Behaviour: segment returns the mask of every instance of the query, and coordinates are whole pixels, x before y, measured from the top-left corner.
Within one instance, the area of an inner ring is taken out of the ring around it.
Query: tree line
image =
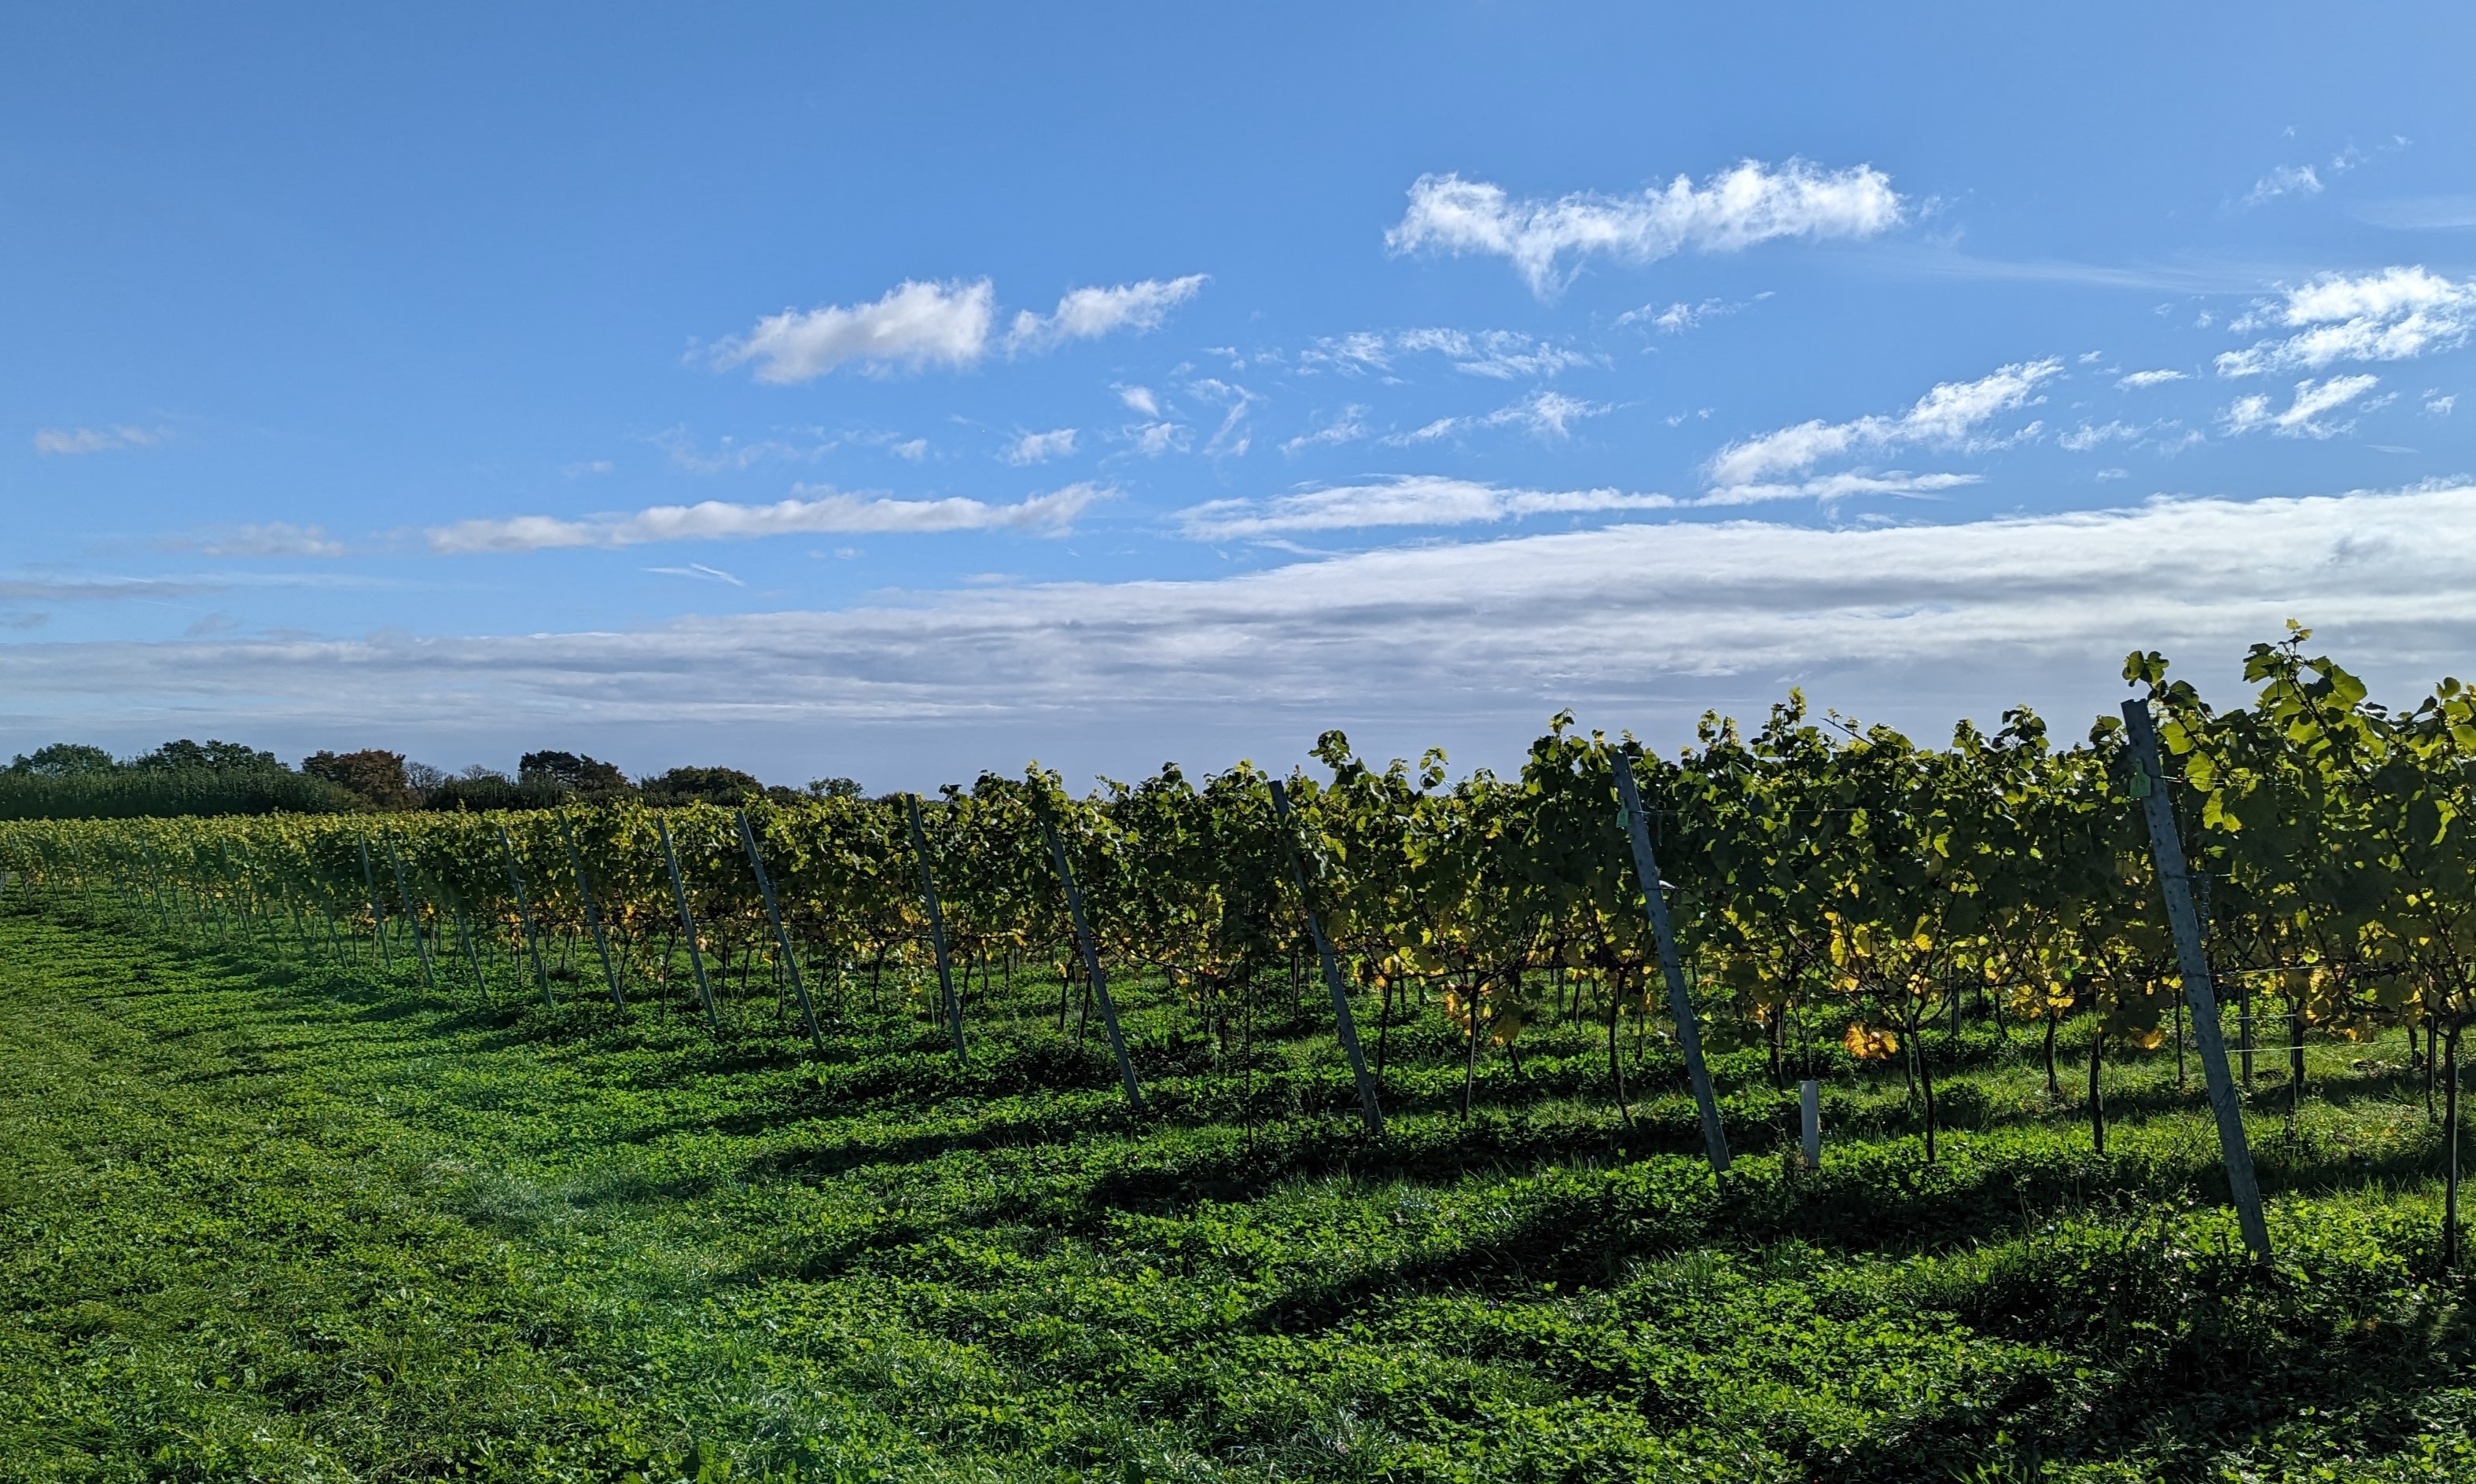
[[[454,774],[384,749],[314,753],[291,768],[271,753],[230,741],[180,739],[125,759],[91,745],[59,742],[17,755],[0,773],[0,819],[169,817],[202,815],[543,808],[577,801],[637,798],[660,807],[700,802],[735,804],[761,799],[782,801],[857,792],[857,784],[840,777],[813,780],[805,791],[767,785],[744,770],[688,765],[631,779],[612,763],[555,749],[524,754],[514,775],[478,765]]]

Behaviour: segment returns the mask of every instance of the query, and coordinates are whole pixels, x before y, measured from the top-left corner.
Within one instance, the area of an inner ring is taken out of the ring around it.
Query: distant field
[[[1329,1026],[1303,1013],[1223,1052],[1140,984],[1125,990],[1151,1109],[1129,1114],[1102,1051],[1054,1030],[1055,980],[998,985],[975,1009],[974,1060],[957,1072],[930,1020],[900,1003],[829,1026],[822,1055],[765,1015],[719,1047],[678,1007],[481,1010],[376,973],[273,968],[82,925],[0,915],[0,1476],[10,1480],[787,1479],[2464,1479],[2476,1477],[2476,1384],[2463,1282],[2438,1280],[2438,1142],[2403,1036],[2311,1048],[2316,1088],[2290,1127],[2274,1059],[2265,1058],[2250,1122],[2280,1259],[2258,1274],[2208,1191],[2222,1176],[2197,1092],[2178,1093],[2171,1047],[2109,1063],[2110,1154],[2094,1157],[2072,1081],[2050,1102],[2033,1034],[1971,1026],[1937,1089],[1951,1125],[1929,1168],[1898,1072],[1843,1063],[1828,1091],[1824,1170],[1792,1181],[1777,1136],[1790,1107],[1750,1050],[1715,1058],[1740,1162],[1722,1182],[1704,1169],[1675,1063],[1650,1046],[1631,1135],[1594,1084],[1606,1053],[1597,1026],[1533,1024],[1519,1071],[1491,1051],[1471,1118],[1459,1115],[1463,1041],[1435,1005],[1389,1039],[1390,1130],[1374,1140],[1352,1119]]]

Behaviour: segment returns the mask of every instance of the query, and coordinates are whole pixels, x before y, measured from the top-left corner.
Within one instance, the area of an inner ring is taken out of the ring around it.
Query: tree
[[[422,791],[424,806],[432,810],[467,811],[547,808],[556,806],[568,797],[569,791],[562,783],[543,779],[510,779],[505,774],[477,764]]]
[[[303,759],[301,772],[334,782],[384,810],[419,808],[424,801],[409,781],[404,754],[374,748],[341,754],[324,750]]]
[[[606,797],[630,791],[631,784],[617,766],[583,754],[556,751],[543,751],[524,754],[519,762],[518,780],[526,784],[552,782],[583,797]]]
[[[837,776],[811,779],[806,786],[806,793],[809,797],[827,799],[856,799],[862,796],[862,788],[855,780],[846,777]]]
[[[17,754],[4,772],[12,775],[41,778],[63,778],[111,773],[120,767],[111,754],[103,749],[86,745],[62,742],[46,745],[30,754]]]
[[[676,767],[660,775],[638,779],[638,787],[647,803],[659,806],[674,806],[696,803],[708,803],[726,806],[739,806],[765,796],[765,786],[752,775],[730,767]]]
[[[239,743],[211,740],[202,744],[187,738],[165,743],[152,752],[134,758],[129,766],[142,770],[164,771],[201,770],[213,772],[287,771],[272,753],[256,750]]]

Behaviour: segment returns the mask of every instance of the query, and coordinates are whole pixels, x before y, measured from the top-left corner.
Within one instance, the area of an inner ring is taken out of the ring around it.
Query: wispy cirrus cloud
[[[51,604],[177,599],[225,591],[235,584],[229,579],[190,577],[123,577],[28,576],[15,578],[0,577],[0,602]]]
[[[326,558],[345,556],[346,544],[330,536],[322,527],[283,522],[268,522],[241,526],[178,544],[191,547],[209,556],[230,557],[304,557]]]
[[[1819,484],[1803,477],[1815,464],[1837,458],[1890,452],[1916,445],[1964,450],[1984,445],[1986,427],[2000,414],[2025,408],[2041,399],[2036,388],[2063,371],[2059,359],[2051,358],[2003,366],[1975,381],[1938,383],[1903,412],[1892,416],[1870,415],[1839,423],[1813,420],[1730,443],[1714,456],[1707,467],[1714,497],[1723,503],[1825,493],[1920,492],[1973,482],[1973,476],[1885,474],[1872,485],[1866,476]]]
[[[1478,253],[1507,258],[1537,297],[1553,298],[1571,281],[1580,260],[1598,253],[1623,262],[1646,263],[1687,250],[1728,253],[1785,236],[1817,239],[1866,237],[1889,231],[1904,220],[1906,205],[1884,173],[1867,164],[1832,171],[1795,158],[1776,168],[1749,160],[1696,186],[1686,176],[1630,197],[1579,192],[1552,200],[1516,200],[1498,186],[1448,174],[1422,176],[1411,186],[1405,216],[1386,235],[1387,245],[1398,254],[1431,249],[1452,254]]]
[[[1190,398],[1224,409],[1222,419],[1201,450],[1204,456],[1214,458],[1235,458],[1244,456],[1252,444],[1249,418],[1263,399],[1250,388],[1209,376],[1190,382],[1184,390]]]
[[[2319,370],[2340,361],[2372,362],[2405,360],[2464,345],[2476,324],[2476,280],[2453,281],[2417,265],[2390,267],[2363,275],[2326,274],[2287,291],[2236,323],[2239,331],[2272,323],[2294,333],[2217,356],[2216,365],[2220,376],[2241,377],[2288,370]]]
[[[2354,421],[2328,422],[2328,414],[2356,402],[2380,384],[2378,376],[2365,374],[2335,377],[2319,382],[2309,379],[2296,382],[2292,401],[2286,408],[2273,411],[2267,395],[2242,396],[2228,408],[2223,419],[2228,432],[2237,435],[2263,430],[2279,436],[2325,439],[2351,430]]]
[[[2317,169],[2310,163],[2275,167],[2256,182],[2243,199],[2244,206],[2255,206],[2285,195],[2316,195],[2325,188]]]
[[[760,320],[750,332],[714,345],[707,359],[717,371],[754,362],[758,383],[788,384],[811,381],[849,364],[873,375],[935,366],[961,369],[977,364],[1000,345],[993,334],[997,311],[993,281],[985,278],[970,281],[906,281],[874,302],[800,310],[788,309]],[[1008,354],[1048,350],[1068,340],[1098,337],[1126,329],[1139,333],[1157,328],[1171,309],[1194,296],[1206,280],[1201,274],[1177,279],[1070,290],[1049,316],[1021,310],[1003,339]]]
[[[2278,164],[2260,178],[2239,203],[2248,209],[2287,196],[2309,197],[2320,194],[2331,181],[2360,166],[2369,158],[2365,151],[2351,144],[2338,151],[2323,163]],[[2391,142],[2376,147],[2376,155],[2406,147],[2408,139],[2395,136]]]
[[[1578,367],[1606,365],[1605,357],[1519,332],[1497,330],[1471,331],[1431,327],[1394,332],[1361,332],[1321,339],[1299,355],[1299,364],[1305,372],[1328,368],[1346,373],[1391,372],[1403,358],[1431,354],[1442,358],[1456,372],[1497,380],[1546,379]]]
[[[1910,496],[1935,493],[1983,482],[1981,475],[1946,472],[1915,473],[1897,470],[1837,473],[1789,481],[1763,481],[1715,487],[1694,502],[1696,506],[1715,507],[1747,506],[1788,500],[1834,501],[1861,496]]]
[[[1440,476],[1401,476],[1370,482],[1310,489],[1262,500],[1232,499],[1208,502],[1177,512],[1182,534],[1191,539],[1212,541],[1334,531],[1393,527],[1440,527],[1497,523],[1537,515],[1673,508],[1679,503],[1667,495],[1624,492],[1611,488],[1567,491],[1523,489]]]
[[[2069,452],[2085,452],[2115,441],[2133,442],[2145,434],[2147,429],[2114,418],[2103,424],[2094,424],[2085,421],[2056,436],[2056,446]]]
[[[1613,411],[1615,405],[1572,397],[1543,388],[1519,401],[1484,414],[1448,416],[1434,420],[1407,433],[1390,435],[1380,441],[1396,447],[1423,443],[1476,430],[1518,427],[1544,443],[1555,443],[1570,438],[1574,423]]]
[[[681,566],[648,567],[643,570],[653,574],[681,577],[698,581],[714,581],[736,587],[743,587],[747,585],[744,580],[728,571],[703,563],[689,563]]]
[[[1310,448],[1338,446],[1362,439],[1369,434],[1364,420],[1370,409],[1364,406],[1350,405],[1323,426],[1285,441],[1279,446],[1284,454],[1295,456]]]
[[[1614,321],[1619,326],[1646,324],[1665,334],[1683,334],[1715,320],[1735,314],[1750,305],[1771,297],[1771,291],[1767,290],[1743,303],[1711,298],[1693,304],[1673,302],[1663,308],[1647,305],[1621,315]]]
[[[2171,369],[2154,369],[2130,373],[2119,378],[2116,383],[2118,389],[2139,390],[2190,379],[2185,372]]]
[[[713,474],[742,470],[771,462],[812,462],[833,450],[841,440],[819,430],[808,430],[795,437],[768,437],[746,441],[726,433],[709,445],[703,444],[681,424],[653,435],[646,440],[664,453],[672,466],[694,474]]]
[[[106,428],[41,429],[34,434],[33,447],[38,455],[50,457],[72,457],[155,446],[170,435],[166,430],[121,425]]]
[[[616,548],[673,541],[747,539],[790,534],[837,533],[916,533],[1006,530],[1063,534],[1083,510],[1115,493],[1102,485],[1077,483],[1010,504],[994,504],[963,497],[910,501],[843,493],[805,494],[764,505],[709,501],[688,506],[657,506],[631,513],[570,518],[542,515],[469,520],[432,529],[424,532],[429,550],[441,555],[521,552],[558,548]]]

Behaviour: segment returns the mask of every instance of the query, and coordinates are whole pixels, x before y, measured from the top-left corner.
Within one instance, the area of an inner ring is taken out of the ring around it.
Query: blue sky
[[[2027,701],[2074,730],[2116,697],[2122,652],[2162,646],[2223,685],[2243,644],[2302,617],[2395,692],[2471,668],[2476,139],[2462,75],[2476,18],[2446,6],[1765,9],[1451,5],[1181,13],[1150,7],[671,10],[22,9],[0,23],[0,754],[68,736],[126,748],[210,731],[283,751],[385,744],[450,767],[560,745],[644,769],[695,760],[908,787],[1041,757],[1075,774],[1297,757],[1325,725],[1382,754],[1445,743],[1458,761],[1508,764],[1555,709],[1673,744],[1705,705],[1753,716],[1786,688],[1926,732]]]

